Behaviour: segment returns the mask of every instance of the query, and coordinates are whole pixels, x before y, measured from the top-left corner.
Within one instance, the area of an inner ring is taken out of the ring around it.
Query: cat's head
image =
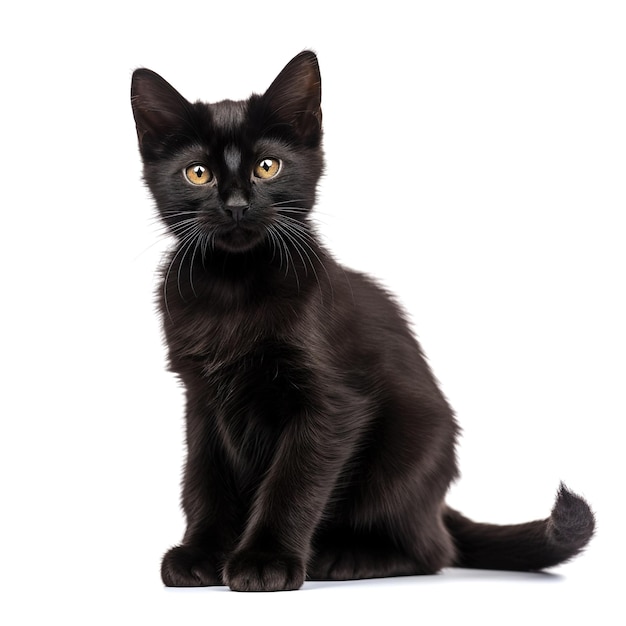
[[[263,95],[253,95],[246,101],[224,101],[211,104],[200,102],[190,103],[159,75],[147,69],[137,69],[132,77],[131,99],[141,153],[144,163],[144,177],[154,197],[163,220],[181,241],[201,236],[213,248],[232,253],[244,252],[302,225],[315,201],[316,187],[323,168],[321,114],[321,81],[316,55],[306,50],[295,57],[280,73]]]

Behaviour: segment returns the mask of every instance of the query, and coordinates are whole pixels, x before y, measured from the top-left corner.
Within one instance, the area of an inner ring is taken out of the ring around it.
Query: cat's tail
[[[593,535],[595,526],[595,518],[587,502],[561,484],[550,518],[516,525],[498,525],[473,522],[449,507],[444,514],[444,521],[455,542],[457,553],[455,567],[521,571],[536,571],[551,567],[571,559],[583,550]]]

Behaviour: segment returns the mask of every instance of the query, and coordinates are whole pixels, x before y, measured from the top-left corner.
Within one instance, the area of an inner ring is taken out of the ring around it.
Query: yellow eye
[[[280,160],[273,158],[267,157],[258,161],[254,169],[254,176],[261,179],[269,179],[275,177],[278,173],[280,169]]]
[[[184,170],[185,178],[191,183],[195,185],[204,185],[210,183],[213,179],[213,175],[207,167],[201,164],[197,163],[189,166]]]

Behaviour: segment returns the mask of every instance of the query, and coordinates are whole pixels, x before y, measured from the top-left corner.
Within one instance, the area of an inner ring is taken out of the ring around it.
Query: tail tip
[[[595,529],[595,516],[585,499],[571,491],[565,484],[561,481],[550,519],[550,539],[556,543],[570,548],[573,556],[581,552],[593,536]]]

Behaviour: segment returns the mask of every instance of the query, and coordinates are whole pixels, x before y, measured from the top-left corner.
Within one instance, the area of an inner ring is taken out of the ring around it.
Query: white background
[[[2,496],[0,574],[2,624],[66,623],[71,624],[324,623],[420,623],[545,624],[574,617],[612,624],[624,618],[620,577],[625,399],[624,211],[626,207],[626,24],[624,3],[600,1],[309,3],[270,1],[80,3],[35,1],[3,4],[0,17],[1,141],[0,145],[2,372],[0,452]],[[290,58],[306,47],[317,50],[322,71],[327,163],[318,210],[321,233],[340,261],[378,276],[406,306],[432,365],[464,428],[459,454],[463,474],[448,501],[475,519],[506,523],[546,516],[561,478],[589,499],[598,515],[598,534],[585,555],[547,576],[449,570],[434,578],[308,584],[298,593],[241,595],[219,589],[165,590],[159,579],[160,556],[184,531],[177,498],[183,456],[181,391],[167,372],[153,297],[156,265],[168,242],[161,237],[143,184],[128,91],[133,68],[144,65],[160,73],[190,99],[242,98],[265,89]]]

